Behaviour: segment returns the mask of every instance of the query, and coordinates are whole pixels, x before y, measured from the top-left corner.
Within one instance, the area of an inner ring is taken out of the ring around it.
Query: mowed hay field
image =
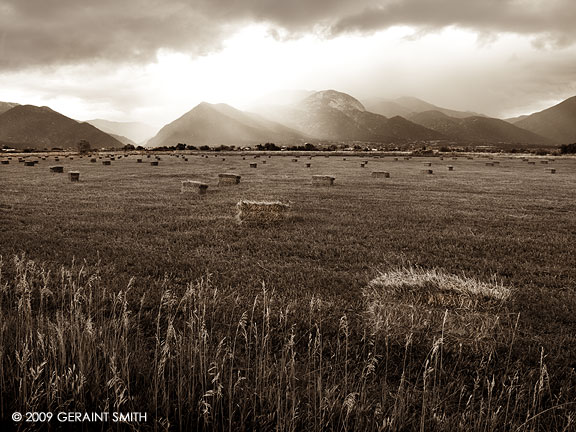
[[[112,161],[110,166],[74,154],[73,159],[48,157],[32,167],[13,159],[0,167],[0,361],[1,417],[8,422],[13,411],[100,411],[147,412],[147,421],[132,426],[140,430],[377,430],[468,431],[472,430],[567,431],[576,429],[576,159],[558,157],[546,164],[505,157],[411,158],[362,155],[300,156],[277,154],[255,157],[251,153],[177,157],[163,153],[157,167],[149,165],[155,156],[133,155]],[[290,202],[290,215],[266,224],[237,222],[235,205],[242,200]],[[183,179],[209,184],[206,194],[180,193]],[[219,173],[241,174],[240,184],[217,187]],[[312,175],[335,176],[334,186],[312,186]],[[68,171],[80,171],[80,182],[70,182]],[[390,178],[370,176],[373,171],[389,171]],[[50,172],[51,165],[64,165],[64,174]]]

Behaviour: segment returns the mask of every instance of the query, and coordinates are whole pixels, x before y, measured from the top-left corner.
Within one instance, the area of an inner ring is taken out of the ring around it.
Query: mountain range
[[[0,114],[0,144],[19,149],[30,148],[40,149],[63,148],[76,148],[77,143],[81,140],[88,140],[93,148],[119,148],[123,146],[121,142],[91,125],[87,123],[82,123],[65,116],[47,107],[39,107],[31,105],[17,105]]]
[[[179,143],[214,146],[222,145],[249,146],[266,142],[291,145],[307,142],[421,143],[426,142],[525,147],[550,146],[576,142],[576,96],[541,112],[512,119],[502,120],[474,113],[443,108],[415,98],[404,97],[392,100],[372,99],[362,102],[348,94],[332,90],[317,92],[304,91],[290,94],[282,98],[284,103],[257,108],[255,113],[242,111],[225,104],[201,103],[174,121],[166,125],[145,144],[149,147],[173,146]],[[94,148],[118,148],[127,143],[141,145],[155,130],[144,123],[123,123],[97,119],[86,122],[79,122],[45,107],[0,102],[0,144],[18,148],[74,148],[79,140],[86,138]]]

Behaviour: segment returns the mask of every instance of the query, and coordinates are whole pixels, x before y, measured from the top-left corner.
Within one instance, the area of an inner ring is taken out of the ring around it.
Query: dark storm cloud
[[[542,45],[550,43],[561,46],[573,43],[576,39],[576,2],[572,0],[404,0],[400,1],[388,1],[378,5],[370,6],[355,14],[340,19],[331,29],[333,34],[351,31],[373,31],[399,24],[416,26],[431,30],[452,25],[475,30],[483,34],[507,32],[534,35],[536,41]]]
[[[492,32],[515,32],[535,35],[535,42],[545,47],[550,41],[562,45],[570,44],[576,37],[576,4],[573,0],[285,0],[5,0],[0,0],[0,68],[5,70],[42,65],[74,64],[94,60],[127,61],[148,61],[154,58],[158,50],[163,48],[197,55],[207,53],[218,48],[220,41],[244,24],[252,22],[266,22],[296,34],[311,32],[334,35],[351,31],[368,32],[401,24],[413,25],[423,29],[434,29],[452,25],[475,29],[484,34]]]

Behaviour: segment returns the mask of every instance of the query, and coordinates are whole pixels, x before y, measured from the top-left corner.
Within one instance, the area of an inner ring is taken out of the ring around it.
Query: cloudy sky
[[[359,98],[413,96],[450,108],[475,111],[495,116],[512,116],[542,109],[576,94],[576,0],[120,0],[0,0],[0,100],[48,106],[76,119],[103,118],[120,121],[141,121],[160,126],[184,113],[201,101],[226,102],[243,109],[266,100],[266,96],[287,89],[338,89]]]

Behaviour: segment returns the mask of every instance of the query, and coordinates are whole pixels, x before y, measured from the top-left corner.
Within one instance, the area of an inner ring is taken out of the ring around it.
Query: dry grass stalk
[[[285,219],[288,217],[290,209],[290,204],[279,201],[255,201],[241,200],[236,204],[237,211],[236,218],[239,223],[252,223],[263,224],[280,221]]]
[[[206,194],[208,188],[207,184],[201,182],[190,180],[184,180],[181,184],[181,193],[194,193],[200,195]]]
[[[223,173],[218,175],[219,178],[218,185],[219,186],[235,185],[240,183],[241,177],[241,176],[236,174],[230,173]]]
[[[315,186],[333,186],[335,179],[335,177],[324,175],[313,175],[312,178],[312,185]]]

